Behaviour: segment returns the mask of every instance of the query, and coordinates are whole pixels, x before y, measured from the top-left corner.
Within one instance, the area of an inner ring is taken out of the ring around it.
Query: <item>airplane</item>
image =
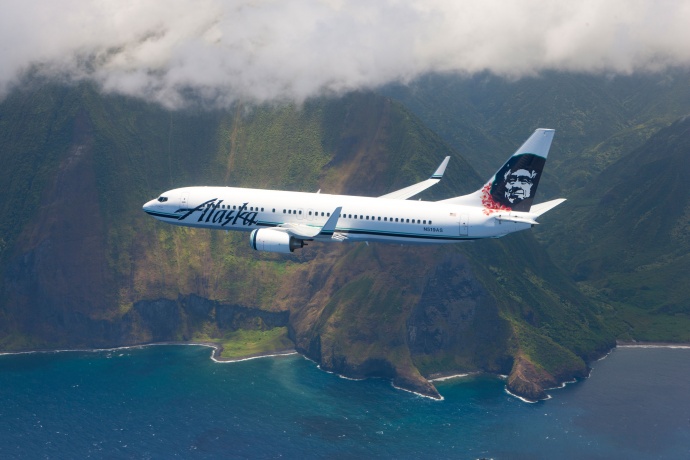
[[[559,199],[532,205],[555,130],[539,128],[535,131],[483,187],[470,194],[437,201],[408,200],[441,180],[450,158],[446,157],[429,179],[379,197],[369,197],[314,193],[228,187],[203,186],[179,188],[168,191],[143,205],[143,211],[159,220],[176,225],[225,230],[250,231],[250,246],[255,250],[289,254],[311,242],[380,242],[406,244],[425,244],[452,243],[487,238],[497,238],[538,225],[535,219],[566,200]]]

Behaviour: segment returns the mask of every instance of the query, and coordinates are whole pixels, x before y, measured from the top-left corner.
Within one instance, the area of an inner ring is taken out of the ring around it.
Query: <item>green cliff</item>
[[[386,245],[313,244],[290,257],[251,251],[246,235],[173,227],[151,220],[140,210],[143,203],[167,188],[190,185],[225,185],[379,195],[422,179],[449,153],[454,156],[442,184],[428,194],[432,199],[459,195],[477,189],[482,181],[467,163],[398,102],[372,94],[353,94],[338,100],[316,100],[299,107],[236,107],[231,111],[200,111],[169,112],[147,103],[115,96],[102,96],[88,86],[70,88],[38,85],[30,90],[14,92],[0,104],[0,179],[6,195],[0,206],[6,218],[0,224],[0,268],[2,272],[0,311],[0,347],[5,350],[74,347],[104,347],[163,341],[213,341],[226,346],[226,356],[238,357],[245,343],[247,353],[284,349],[289,344],[327,369],[354,377],[380,376],[391,379],[395,385],[431,396],[439,396],[427,377],[473,371],[509,374],[509,389],[533,400],[544,396],[544,389],[587,374],[587,361],[607,351],[615,340],[603,321],[609,305],[588,299],[529,232],[507,238],[439,248]]]

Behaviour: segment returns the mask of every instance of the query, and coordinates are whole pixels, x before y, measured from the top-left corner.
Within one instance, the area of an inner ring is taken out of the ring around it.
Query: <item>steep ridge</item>
[[[690,280],[690,195],[687,190],[685,173],[690,167],[690,117],[683,117],[655,134],[644,144],[605,170],[587,189],[573,197],[574,216],[569,230],[556,225],[552,248],[562,258],[574,277],[602,301],[613,303],[616,307],[609,321],[617,327],[621,338],[631,340],[690,341],[690,307],[686,287]],[[566,243],[561,239],[565,232],[580,235]]]
[[[645,142],[653,133],[687,113],[690,107],[690,74],[687,69],[678,69],[659,74],[639,74],[615,77],[554,72],[548,72],[534,77],[511,81],[488,74],[480,74],[470,77],[451,75],[431,75],[406,86],[391,86],[383,92],[402,102],[445,141],[472,163],[483,177],[495,173],[495,163],[503,160],[504,153],[523,141],[527,133],[538,127],[556,128],[557,132],[552,149],[557,153],[549,158],[549,166],[544,172],[546,181],[540,191],[546,197],[571,196],[572,192],[595,178],[606,168]]]
[[[557,131],[540,193],[546,198],[567,197],[568,202],[551,212],[533,232],[539,241],[544,243],[556,263],[567,270],[587,296],[598,304],[620,340],[690,341],[686,284],[690,266],[686,241],[686,199],[681,172],[687,168],[687,140],[679,118],[690,112],[690,74],[686,68],[666,72],[614,77],[551,73],[515,81],[507,81],[487,74],[465,77],[448,75],[423,78],[411,85],[386,88],[386,93],[401,101],[450,144],[486,174],[490,174],[498,154],[509,147],[505,142],[519,142],[526,132],[538,126],[555,127]]]
[[[586,374],[586,361],[609,349],[614,340],[601,322],[598,307],[584,297],[530,235],[515,235],[507,239],[441,248],[415,248],[381,245],[313,245],[290,257],[252,252],[245,235],[171,227],[151,220],[141,212],[141,203],[175,185],[230,185],[379,195],[426,177],[450,149],[398,103],[369,93],[352,94],[342,99],[310,101],[302,107],[237,108],[231,112],[167,112],[155,106],[120,97],[100,96],[90,87],[65,88],[46,86],[11,96],[0,105],[1,159],[9,165],[7,197],[0,207],[15,219],[3,229],[0,347],[6,350],[64,347],[114,346],[166,340],[229,340],[236,330],[266,330],[285,325],[296,348],[328,369],[354,377],[378,376],[392,379],[395,385],[438,398],[429,377],[472,371],[510,374],[510,390],[532,399],[544,398],[544,388]],[[429,196],[442,198],[469,192],[482,183],[462,157],[454,155],[445,179]],[[241,317],[223,320],[230,310]],[[27,125],[13,121],[30,118]]]

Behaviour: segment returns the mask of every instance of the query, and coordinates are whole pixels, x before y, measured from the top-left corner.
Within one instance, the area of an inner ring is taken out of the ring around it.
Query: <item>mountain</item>
[[[549,72],[538,77],[509,81],[486,74],[472,77],[430,76],[407,86],[390,86],[383,92],[400,101],[487,176],[509,147],[505,142],[518,145],[528,132],[540,126],[557,128],[540,194],[544,198],[567,197],[568,201],[541,219],[546,224],[533,229],[533,234],[547,249],[553,261],[568,272],[588,298],[598,303],[619,340],[636,340],[686,342],[690,340],[688,317],[690,310],[684,286],[690,263],[688,259],[686,203],[688,195],[683,189],[682,172],[687,166],[686,114],[690,113],[690,73],[686,68],[659,73],[611,77]]]
[[[536,127],[555,128],[556,132],[545,176],[544,186],[539,188],[544,198],[572,195],[572,191],[595,178],[607,167],[641,145],[654,133],[690,111],[690,73],[684,68],[658,74],[638,74],[616,77],[553,72],[513,81],[486,74],[467,77],[448,75],[431,75],[405,86],[391,86],[384,89],[383,93],[401,102],[452,147],[470,161],[485,178],[495,172],[496,164],[504,160],[505,152],[513,151]]]
[[[0,180],[5,186],[0,208],[7,217],[1,223],[0,347],[4,350],[119,346],[162,341],[211,341],[221,344],[227,357],[294,347],[327,369],[353,377],[389,377],[396,385],[437,398],[438,394],[427,378],[470,371],[509,374],[508,388],[532,400],[544,397],[544,389],[587,374],[587,362],[609,350],[615,339],[602,320],[606,308],[586,298],[530,232],[499,240],[443,247],[416,247],[313,244],[292,256],[252,252],[245,235],[167,226],[150,219],[141,210],[142,203],[173,187],[192,185],[221,185],[379,195],[425,178],[452,149],[398,102],[370,93],[355,93],[342,98],[311,101],[300,107],[236,107],[230,111],[193,110],[169,112],[157,106],[118,96],[104,96],[88,85],[67,87],[36,83],[30,89],[14,92],[0,104]],[[425,196],[434,199],[460,195],[477,189],[483,181],[460,155],[455,153],[442,183]]]
[[[644,144],[609,167],[583,190],[572,198],[575,216],[571,225],[555,225],[551,239],[553,252],[559,255],[573,277],[597,300],[613,304],[615,308],[609,314],[608,324],[614,325],[620,338],[630,340],[665,341],[690,341],[690,301],[686,288],[690,280],[690,194],[687,189],[685,173],[690,167],[690,117],[683,117],[653,135]]]

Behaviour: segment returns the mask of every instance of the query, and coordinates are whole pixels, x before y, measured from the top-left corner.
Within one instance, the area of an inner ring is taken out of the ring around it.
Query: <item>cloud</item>
[[[310,97],[375,87],[392,82],[406,82],[430,72],[473,73],[487,71],[514,79],[548,70],[617,74],[628,74],[640,71],[661,71],[672,66],[690,66],[690,1],[638,0],[520,1],[388,0],[168,0],[164,1],[106,0],[5,0],[0,18],[0,95],[5,94],[28,72],[69,81],[92,80],[106,90],[141,97],[171,107],[182,106],[191,95],[219,107],[235,102],[302,101]]]

